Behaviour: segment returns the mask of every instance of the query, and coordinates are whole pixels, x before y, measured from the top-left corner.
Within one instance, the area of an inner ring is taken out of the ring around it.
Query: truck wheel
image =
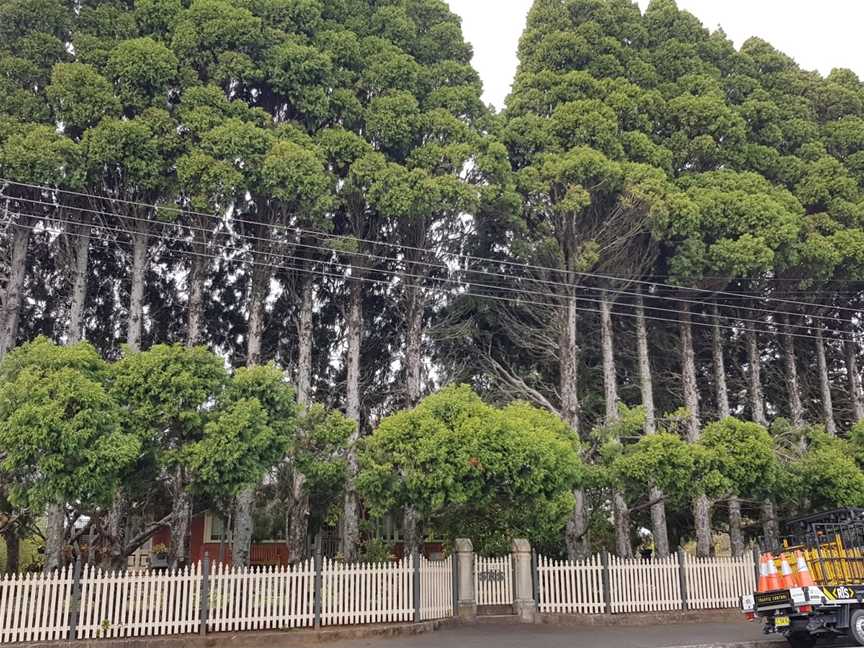
[[[860,646],[864,646],[864,609],[857,609],[852,612],[850,616],[850,624],[849,633],[852,639]]]
[[[787,638],[791,648],[813,648],[817,642],[816,637],[805,631],[799,632],[790,633]]]

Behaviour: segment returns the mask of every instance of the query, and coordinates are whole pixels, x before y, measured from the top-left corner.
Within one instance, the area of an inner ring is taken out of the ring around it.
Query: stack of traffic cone
[[[768,584],[768,564],[767,566],[768,559],[766,554],[762,554],[760,558],[760,575],[757,587],[757,592],[762,593],[769,591]]]
[[[773,555],[768,553],[762,555],[760,562],[760,576],[757,588],[758,592],[767,592],[781,589],[781,583],[777,571]]]
[[[781,589],[781,585],[773,555],[769,553],[767,565],[768,569],[767,584],[768,589],[765,591],[775,591]]]
[[[796,551],[797,562],[798,582],[800,587],[805,588],[810,587],[815,585],[811,575],[805,558],[801,551]]]
[[[797,565],[797,578],[799,586],[805,590],[815,585],[811,575],[805,557],[800,550],[796,551]],[[812,606],[803,606],[800,611],[807,613],[812,611]]]
[[[799,587],[799,584],[793,574],[787,559],[786,554],[781,554],[781,570],[782,574],[781,581],[781,589],[791,589]]]

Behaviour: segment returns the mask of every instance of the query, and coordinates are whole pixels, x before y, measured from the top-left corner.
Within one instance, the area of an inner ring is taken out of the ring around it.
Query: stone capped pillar
[[[532,553],[530,544],[527,539],[514,539],[512,545],[512,552],[514,583],[514,613],[524,622],[534,622],[537,610],[536,602],[534,598],[534,590],[532,568]]]
[[[477,608],[474,581],[474,554],[473,545],[470,539],[455,539],[455,557],[457,566],[458,598],[456,604],[456,617],[464,621],[473,621],[477,616]]]

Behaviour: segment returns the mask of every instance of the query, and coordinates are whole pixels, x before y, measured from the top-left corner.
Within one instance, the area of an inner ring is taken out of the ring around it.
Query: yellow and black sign
[[[792,601],[790,592],[788,590],[779,591],[762,593],[756,593],[754,597],[757,608],[762,607],[781,605],[791,605]]]
[[[822,591],[826,598],[830,601],[857,600],[864,598],[864,586],[860,585],[850,585],[846,586],[837,586],[821,587]]]

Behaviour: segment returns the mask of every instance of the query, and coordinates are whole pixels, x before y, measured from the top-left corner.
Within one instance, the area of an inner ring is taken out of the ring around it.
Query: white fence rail
[[[552,560],[539,556],[537,570],[539,594],[539,611],[543,613],[565,613],[585,614],[651,612],[686,609],[719,609],[737,607],[739,596],[753,592],[755,585],[754,564],[752,554],[741,558],[700,558],[673,556],[669,558],[646,561],[638,559],[621,559],[611,555],[605,565],[601,555],[581,561]],[[685,584],[685,593],[681,590],[682,577]]]
[[[477,556],[474,562],[474,574],[476,605],[510,605],[514,602],[513,589],[513,573],[511,556],[492,558]]]
[[[432,561],[421,556],[420,603],[420,620],[424,621],[452,616],[454,611],[453,606],[453,561],[451,556],[445,560]]]

